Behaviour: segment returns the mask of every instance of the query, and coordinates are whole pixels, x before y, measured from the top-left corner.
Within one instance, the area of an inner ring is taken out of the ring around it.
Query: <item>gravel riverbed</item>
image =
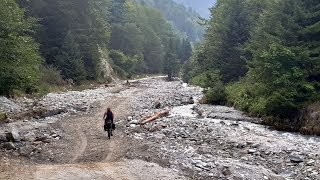
[[[133,141],[145,147],[147,152],[152,155],[151,161],[158,159],[168,161],[167,166],[174,171],[184,173],[191,179],[311,179],[320,179],[320,138],[316,136],[305,136],[294,133],[276,131],[259,124],[260,120],[248,117],[241,112],[230,107],[206,105],[196,103],[202,96],[202,88],[190,86],[180,81],[167,82],[160,78],[150,78],[142,80],[132,81],[130,87],[101,87],[96,89],[81,91],[73,91],[62,93],[52,93],[36,100],[24,98],[17,100],[12,100],[2,97],[0,99],[0,111],[8,113],[16,113],[25,111],[29,109],[43,109],[48,112],[46,117],[30,118],[14,121],[0,125],[0,146],[4,152],[18,156],[37,157],[36,153],[41,152],[41,147],[37,143],[47,144],[53,141],[59,141],[65,134],[57,127],[51,126],[56,120],[88,113],[95,109],[100,107],[103,102],[115,97],[126,98],[125,108],[129,114],[126,118],[116,119],[117,123]],[[145,125],[136,125],[139,121],[157,112],[161,112],[169,110],[169,115],[158,119]],[[146,159],[145,154],[134,151],[128,152],[127,157]]]

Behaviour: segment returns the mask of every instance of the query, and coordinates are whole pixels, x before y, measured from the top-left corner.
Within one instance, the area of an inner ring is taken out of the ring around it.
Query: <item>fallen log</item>
[[[151,122],[157,119],[168,115],[169,113],[169,111],[165,111],[161,112],[158,112],[151,116],[146,118],[147,119],[142,120],[139,124],[143,125],[147,123]]]

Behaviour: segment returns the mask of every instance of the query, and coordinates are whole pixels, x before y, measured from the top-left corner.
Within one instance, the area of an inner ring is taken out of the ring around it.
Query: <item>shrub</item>
[[[207,71],[195,77],[194,77],[190,80],[191,84],[197,85],[202,87],[203,88],[204,88],[205,99],[203,100],[207,103],[216,104],[225,104],[226,102],[226,95],[225,88],[221,80],[220,79],[219,73],[216,71]]]
[[[51,66],[48,66],[43,68],[41,79],[41,82],[48,85],[55,85],[59,86],[67,84],[66,83],[63,79],[60,73],[55,67]]]

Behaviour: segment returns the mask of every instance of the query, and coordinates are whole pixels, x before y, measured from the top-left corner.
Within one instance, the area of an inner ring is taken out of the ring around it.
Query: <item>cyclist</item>
[[[107,108],[106,113],[105,111],[103,119],[105,120],[104,129],[104,130],[108,132],[108,137],[110,140],[110,136],[113,136],[112,131],[114,124],[113,120],[114,118],[113,112],[112,112],[110,108]]]

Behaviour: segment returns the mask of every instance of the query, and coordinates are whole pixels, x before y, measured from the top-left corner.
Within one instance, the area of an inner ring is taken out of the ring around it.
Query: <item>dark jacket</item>
[[[113,111],[107,111],[106,113],[105,111],[104,117],[105,123],[111,123],[109,122],[113,123],[113,120],[114,116],[112,112]]]

